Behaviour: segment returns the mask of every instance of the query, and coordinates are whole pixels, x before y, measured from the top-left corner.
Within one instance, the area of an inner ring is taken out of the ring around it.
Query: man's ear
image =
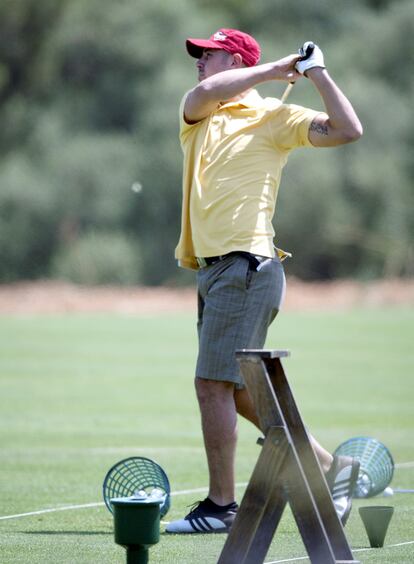
[[[243,62],[242,57],[239,53],[234,53],[233,56],[233,61],[232,66],[236,68],[240,68],[243,66]]]

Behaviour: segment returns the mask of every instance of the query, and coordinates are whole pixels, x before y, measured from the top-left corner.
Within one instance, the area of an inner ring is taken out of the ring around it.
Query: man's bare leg
[[[235,389],[234,393],[234,397],[237,413],[252,423],[260,430],[260,426],[258,418],[249,394],[246,388],[241,389]]]
[[[196,378],[195,386],[201,414],[203,435],[209,470],[209,498],[218,505],[226,505],[235,501],[235,486],[234,469],[237,438],[237,415],[234,396],[234,387],[233,383]]]
[[[317,442],[315,438],[311,434],[310,436],[311,444],[316,455],[318,459],[324,473],[326,474],[331,467],[333,460],[333,456]]]
[[[236,407],[238,414],[244,417],[260,429],[259,422],[252,402],[246,389],[239,390],[235,390],[234,394]],[[332,464],[333,458],[331,454],[318,443],[314,437],[310,434],[310,438],[313,449],[318,459],[324,473],[326,473],[330,468]]]

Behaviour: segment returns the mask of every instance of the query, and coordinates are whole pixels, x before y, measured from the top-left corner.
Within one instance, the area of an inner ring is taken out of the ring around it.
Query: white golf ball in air
[[[141,183],[139,182],[134,182],[131,187],[131,190],[135,193],[139,193],[141,192],[143,188]]]
[[[390,497],[394,495],[394,490],[390,487],[386,487],[383,492],[383,496],[386,497]]]

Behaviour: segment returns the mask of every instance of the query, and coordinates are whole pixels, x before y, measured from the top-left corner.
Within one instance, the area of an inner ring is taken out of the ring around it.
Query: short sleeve
[[[180,138],[181,144],[185,143],[189,133],[197,129],[205,121],[202,120],[193,124],[187,123],[184,118],[184,107],[188,92],[186,92],[181,101],[179,107],[179,114],[180,134]]]
[[[273,141],[276,147],[283,150],[290,150],[300,147],[311,147],[313,146],[309,139],[309,128],[312,122],[321,112],[313,110],[300,106],[292,104],[282,104],[272,112],[270,123]]]

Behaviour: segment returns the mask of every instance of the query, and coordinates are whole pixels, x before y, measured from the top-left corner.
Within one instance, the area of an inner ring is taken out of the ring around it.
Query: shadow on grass
[[[82,535],[86,536],[101,535],[113,535],[113,531],[48,531],[50,530],[44,531],[29,531],[18,531],[21,533],[32,535]]]

